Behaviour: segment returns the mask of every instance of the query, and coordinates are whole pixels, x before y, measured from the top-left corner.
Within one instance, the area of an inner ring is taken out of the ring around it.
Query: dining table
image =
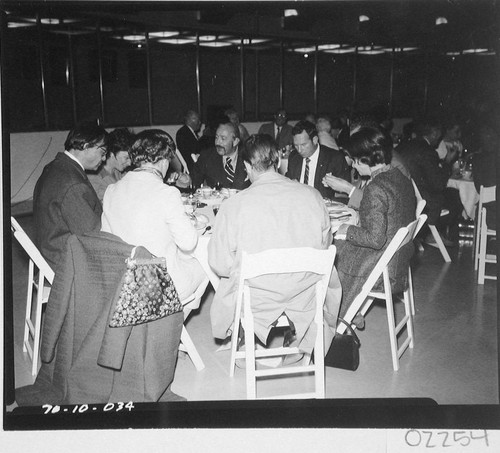
[[[457,189],[459,192],[460,199],[464,209],[462,214],[465,219],[475,219],[475,214],[476,206],[479,200],[479,195],[476,190],[473,179],[472,177],[466,174],[462,174],[458,173],[451,176],[447,183],[447,187]]]

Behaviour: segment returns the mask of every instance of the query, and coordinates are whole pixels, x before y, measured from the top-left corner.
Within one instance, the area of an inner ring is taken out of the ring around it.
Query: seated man
[[[226,118],[219,125],[216,132],[215,141],[215,147],[204,150],[195,164],[193,168],[192,178],[194,186],[199,187],[202,183],[211,187],[244,189],[250,185],[240,153],[239,149],[240,145],[240,138],[238,128]]]
[[[101,224],[102,205],[85,172],[87,170],[97,170],[105,159],[106,153],[105,140],[107,136],[105,129],[93,122],[82,122],[69,132],[64,144],[65,152],[57,154],[54,160],[45,167],[35,186],[33,198],[33,214],[36,237],[35,243],[50,266],[54,269],[62,257],[68,237],[72,234],[82,234],[100,230]]]
[[[238,275],[242,250],[252,254],[275,248],[310,247],[326,250],[331,243],[332,237],[328,213],[320,194],[312,188],[288,179],[277,172],[279,156],[275,142],[267,135],[251,135],[242,153],[242,158],[251,182],[251,186],[223,203],[216,218],[213,235],[208,245],[208,256],[209,264],[221,279],[211,307],[212,332],[215,338],[225,339],[231,332],[237,295]],[[318,277],[306,275],[297,280],[284,275],[261,276],[252,283],[252,293],[255,303],[255,333],[264,344],[274,322],[284,312],[293,323],[296,331],[296,340],[305,352],[309,352],[314,342],[314,335],[306,330],[314,316],[314,306],[311,302],[313,294],[313,286]],[[334,269],[327,296],[325,319],[330,326],[335,326],[341,295],[340,281]],[[334,330],[325,329],[325,351],[332,340]]]
[[[260,126],[258,133],[261,134],[265,134],[269,135],[275,139],[279,150],[282,151],[288,150],[291,146],[293,142],[292,133],[292,127],[287,122],[288,118],[285,110],[282,109],[277,111],[274,115],[274,121],[269,123],[265,123]]]
[[[417,186],[422,197],[427,202],[424,211],[428,216],[427,225],[436,225],[442,230],[444,226],[449,226],[452,231],[447,239],[441,234],[445,246],[453,246],[458,232],[458,219],[463,209],[457,189],[446,188],[451,172],[451,165],[456,157],[456,151],[450,150],[441,162],[435,149],[441,140],[442,130],[440,122],[433,118],[428,118],[416,123],[415,130],[417,138],[400,144],[396,149],[403,162],[408,169],[412,178]],[[440,221],[440,213],[443,208],[449,209],[450,213],[445,221]],[[427,244],[436,247],[437,245],[430,232],[424,240]]]
[[[337,150],[328,148],[319,144],[318,134],[315,125],[307,121],[300,121],[292,128],[293,140],[295,149],[291,153],[289,157],[286,176],[317,189],[323,197],[331,199],[335,198],[335,192],[329,187],[325,187],[322,182],[325,175],[328,173],[346,180],[350,180],[350,172],[343,154]]]

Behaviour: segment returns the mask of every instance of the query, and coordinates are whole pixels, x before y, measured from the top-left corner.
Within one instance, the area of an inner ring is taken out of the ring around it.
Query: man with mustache
[[[215,142],[215,147],[205,150],[201,153],[200,157],[194,166],[192,176],[194,185],[198,187],[202,184],[212,187],[227,188],[232,188],[240,190],[247,188],[250,184],[245,169],[239,150],[240,144],[239,130],[227,118],[223,118],[220,123],[216,131]]]

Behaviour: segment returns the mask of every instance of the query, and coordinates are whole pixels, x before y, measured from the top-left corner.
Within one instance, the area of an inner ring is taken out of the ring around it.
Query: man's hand
[[[331,188],[335,191],[344,193],[349,194],[354,187],[351,183],[341,178],[336,177],[329,173],[324,176],[322,182],[325,187],[329,186]]]

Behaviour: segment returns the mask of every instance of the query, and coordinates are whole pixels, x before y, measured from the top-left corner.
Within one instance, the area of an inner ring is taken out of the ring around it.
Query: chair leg
[[[31,317],[32,305],[33,301],[32,299],[33,295],[34,277],[34,263],[30,258],[29,262],[28,277],[28,283],[26,301],[25,319],[23,345],[23,352],[28,352],[28,345],[30,338],[30,329]]]
[[[205,367],[204,363],[195,346],[185,326],[183,325],[181,333],[181,341],[186,351],[193,363],[197,371],[202,371]]]
[[[478,271],[479,251],[480,245],[481,223],[481,212],[482,211],[478,210],[475,223],[474,240],[473,248],[474,252],[473,259],[474,257],[474,270]]]
[[[32,376],[37,376],[38,372],[38,365],[40,353],[41,324],[42,310],[43,305],[44,279],[43,275],[40,272],[40,277],[38,283],[36,303],[36,311],[34,327],[33,338],[34,344],[33,342],[32,372]]]
[[[415,316],[416,311],[415,310],[414,294],[412,276],[411,268],[409,266],[408,277],[408,289],[407,289],[409,297],[409,300],[411,311],[412,316]]]
[[[398,348],[396,330],[394,308],[389,277],[387,269],[385,269],[383,274],[384,278],[384,285],[386,305],[387,317],[388,322],[389,336],[393,366],[394,371],[398,371],[399,367]]]
[[[256,399],[256,375],[255,370],[256,370],[255,347],[255,338],[253,324],[253,316],[247,299],[244,303],[244,320],[245,350],[246,388],[247,386],[247,399]],[[248,291],[248,288],[244,289]]]
[[[482,221],[480,237],[479,241],[480,241],[479,257],[478,270],[478,284],[484,284],[485,278],[486,253],[487,240],[487,236],[486,232],[487,232],[485,221]]]
[[[447,262],[451,262],[451,259],[446,248],[443,243],[440,235],[435,225],[429,225],[429,227],[441,253],[446,263]]]
[[[409,287],[403,294],[403,298],[405,309],[405,315],[407,318],[407,335],[410,340],[409,345],[410,349],[414,347],[414,337],[413,322],[413,318],[412,307],[415,307],[412,304],[413,299],[413,295]]]
[[[235,310],[233,329],[233,331],[231,334],[231,358],[229,362],[229,376],[232,377],[234,376],[234,370],[236,366],[236,352],[238,349],[238,341],[240,326],[241,312],[240,314],[241,309],[241,305],[237,304]]]

